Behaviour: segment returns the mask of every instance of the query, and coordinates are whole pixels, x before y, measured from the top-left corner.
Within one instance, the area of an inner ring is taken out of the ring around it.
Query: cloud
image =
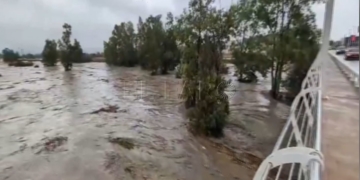
[[[357,29],[359,25],[359,0],[333,0],[335,1],[334,5],[332,26],[331,33],[331,38],[334,40],[339,40],[346,35],[348,36],[350,33],[359,35],[358,34]],[[317,24],[320,29],[323,25],[325,9],[325,5],[323,4],[321,5],[314,5],[313,10],[315,13],[316,11],[317,19]]]
[[[159,0],[106,0],[102,1],[94,0],[34,0],[30,1],[26,0],[6,0],[1,2],[0,11],[0,17],[7,17],[5,18],[0,18],[0,27],[1,31],[0,36],[0,49],[7,47],[17,50],[23,49],[24,53],[28,52],[35,53],[41,52],[46,38],[59,39],[61,36],[63,23],[68,23],[72,25],[73,37],[78,39],[81,43],[85,51],[89,52],[102,51],[103,41],[108,39],[115,24],[125,21],[130,21],[137,22],[139,16],[145,17],[151,14],[164,14],[169,11],[176,12],[181,12],[183,7],[179,7],[179,5],[187,5],[182,3],[169,0],[165,1]]]
[[[139,16],[146,17],[151,14],[155,15],[160,14],[165,14],[170,11],[176,15],[181,13],[188,3],[188,0],[83,0],[2,0],[0,8],[0,49],[7,47],[20,51],[21,48],[24,53],[38,53],[42,51],[45,39],[59,39],[61,35],[63,23],[68,23],[72,25],[73,34],[72,37],[78,39],[86,52],[91,52],[102,51],[103,45],[103,41],[108,39],[115,24],[125,21],[132,21],[136,23]],[[335,9],[332,33],[332,37],[336,39],[340,38],[352,28],[358,26],[359,18],[359,0],[348,0],[345,2],[338,0],[335,5]],[[317,15],[317,24],[322,26],[324,10],[324,5],[320,5],[313,8]],[[218,6],[227,7],[231,4],[232,0],[217,0]]]

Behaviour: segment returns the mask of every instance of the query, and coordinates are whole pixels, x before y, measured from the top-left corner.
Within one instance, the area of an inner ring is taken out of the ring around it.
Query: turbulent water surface
[[[150,180],[165,179],[203,180],[220,179],[251,179],[258,165],[270,152],[282,127],[289,107],[268,98],[265,93],[268,82],[263,79],[257,84],[241,84],[230,74],[226,77],[233,80],[227,91],[229,97],[231,113],[224,137],[220,139],[212,139],[196,137],[188,133],[182,103],[178,97],[182,89],[181,79],[175,79],[173,74],[162,76],[149,76],[149,73],[136,68],[107,67],[104,63],[75,64],[71,72],[64,72],[62,67],[10,67],[0,63],[0,136],[0,180],[100,180],[146,179]]]

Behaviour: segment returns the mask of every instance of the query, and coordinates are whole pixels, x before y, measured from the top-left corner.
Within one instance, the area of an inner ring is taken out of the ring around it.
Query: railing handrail
[[[320,179],[320,164],[322,164],[303,161],[305,158],[309,161],[316,159],[322,159],[322,156],[320,152],[321,148],[321,101],[322,81],[321,83],[322,75],[322,61],[326,53],[324,50],[319,52],[318,56],[309,70],[303,82],[301,91],[295,98],[290,109],[290,115],[278,139],[271,155],[266,158],[255,175],[254,180],[262,180],[267,178],[270,170],[276,168],[276,162],[280,161],[287,164],[291,163],[290,172],[288,176],[293,176],[294,170],[299,173],[294,175],[300,177],[305,176],[310,176],[315,180]],[[278,168],[275,179],[278,179],[283,173],[283,163]],[[302,165],[297,169],[295,169],[296,163],[300,163]],[[291,149],[292,153],[290,156],[287,149]],[[304,168],[310,165],[312,169],[306,169]],[[315,153],[319,156],[314,157]],[[291,144],[295,144],[295,146],[291,146]],[[278,152],[284,152],[283,154]]]
[[[317,55],[306,76],[302,83],[302,88],[300,92],[296,97],[291,105],[290,114],[288,119],[277,141],[273,151],[262,163],[254,176],[254,180],[263,180],[268,178],[268,176],[272,170],[277,170],[275,180],[278,180],[282,174],[287,175],[287,179],[292,179],[295,170],[295,176],[299,179],[306,178],[304,179],[317,180],[321,179],[321,167],[323,167],[323,157],[321,153],[321,126],[322,92],[323,85],[322,80],[322,66],[324,59],[328,59],[328,51],[329,45],[333,11],[334,4],[334,0],[327,0],[325,9],[325,17],[322,35],[322,44],[320,50]],[[288,165],[290,165],[289,174],[285,174],[283,166],[284,167]]]

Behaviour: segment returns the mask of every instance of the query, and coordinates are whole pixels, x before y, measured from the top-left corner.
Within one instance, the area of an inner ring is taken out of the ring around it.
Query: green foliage
[[[260,73],[263,77],[266,77],[267,75],[268,70],[269,66],[269,62],[270,62],[268,58],[265,54],[256,52],[243,52],[239,49],[235,49],[234,48],[233,53],[234,62],[237,68],[238,76],[240,82],[255,82],[259,79],[258,78],[256,73]]]
[[[221,75],[222,67],[222,53],[229,38],[230,22],[229,16],[221,10],[216,9],[213,5],[214,1],[208,0],[204,2],[200,0],[191,0],[189,4],[189,8],[179,17],[175,31],[181,46],[182,46],[183,58],[182,66],[184,87],[182,97],[185,101],[187,107],[192,107],[189,115],[191,128],[195,131],[206,135],[217,136],[222,135],[223,129],[226,123],[229,112],[229,106],[227,96],[224,91],[228,84]]]
[[[104,52],[105,62],[108,64],[116,64],[114,63],[117,59],[116,46],[116,41],[115,37],[111,37],[108,42],[104,41]]]
[[[56,44],[55,40],[47,40],[46,39],[44,48],[42,52],[42,57],[43,57],[42,61],[45,66],[55,66],[57,62],[58,55],[57,50],[57,42]]]
[[[104,42],[104,53],[107,64],[130,67],[139,64],[144,69],[150,70],[153,74],[157,74],[159,70],[162,74],[166,74],[169,69],[174,69],[177,64],[179,63],[180,55],[176,42],[176,38],[175,34],[172,14],[168,13],[165,26],[161,20],[161,15],[153,16],[149,16],[144,23],[140,16],[137,26],[137,34],[135,33],[133,24],[131,22],[123,23],[119,25],[115,25],[112,35],[107,42]]]
[[[71,44],[71,40],[70,40],[72,32],[71,31],[71,25],[70,25],[66,23],[63,26],[64,31],[63,32],[62,38],[58,42],[59,47],[60,51],[60,59],[62,64],[66,71],[67,71],[71,70],[72,66],[73,55],[72,51],[73,49]]]
[[[20,57],[18,52],[13,51],[12,49],[6,48],[2,50],[3,60],[5,62],[10,62],[17,61],[19,58]]]
[[[73,61],[75,63],[89,62],[92,60],[85,56],[84,55],[84,54],[79,41],[76,39],[74,39],[74,44],[71,43],[71,39],[72,29],[71,25],[65,23],[63,26],[64,31],[61,40],[58,41],[59,50],[60,58],[61,62],[65,69],[67,71],[71,70]]]
[[[140,16],[136,28],[132,22],[125,22],[115,25],[108,40],[104,42],[104,55],[106,63],[110,65],[132,67],[138,65],[154,74],[166,74],[169,70],[176,69],[176,77],[183,80],[183,91],[181,95],[185,102],[186,107],[191,108],[189,115],[191,129],[202,134],[214,136],[221,136],[229,113],[229,104],[227,96],[224,92],[228,82],[221,76],[228,71],[222,60],[223,51],[229,44],[230,36],[237,38],[231,45],[232,56],[237,69],[239,80],[243,82],[252,82],[257,81],[258,75],[266,77],[270,74],[272,95],[276,98],[280,92],[280,87],[285,86],[290,94],[294,96],[300,91],[301,83],[304,78],[318,51],[320,34],[315,25],[315,16],[311,9],[312,5],[323,0],[239,0],[227,10],[216,8],[215,0],[190,0],[188,7],[178,17],[174,17],[172,13],[168,13],[164,23],[161,15],[147,17],[144,22]],[[64,23],[62,38],[58,42],[47,40],[43,52],[43,60],[45,65],[55,65],[57,53],[66,71],[71,70],[73,62],[86,62],[91,61],[91,57],[83,53],[80,43],[75,39],[72,45],[71,40],[71,25]],[[19,58],[19,54],[9,49],[2,50],[4,61],[15,61]],[[285,73],[289,73],[286,80],[282,80]]]
[[[287,77],[284,84],[287,89],[289,93],[289,96],[293,98],[300,92],[301,88],[302,82],[306,76],[308,70],[315,59],[320,48],[319,45],[320,34],[321,34],[319,30],[315,30],[312,24],[306,19],[303,19],[301,24],[299,23],[298,29],[292,32],[295,37],[302,39],[302,41],[297,41],[293,42],[292,47],[297,47],[298,51],[296,51],[292,54],[291,63],[291,67]],[[312,18],[311,16],[307,18]]]
[[[318,0],[310,0],[300,1],[297,3],[294,1],[283,1],[281,2],[262,0],[258,2],[263,4],[256,10],[260,21],[269,31],[268,36],[270,37],[266,44],[270,47],[267,52],[270,56],[272,60],[271,74],[272,80],[272,94],[275,98],[278,96],[283,80],[282,73],[287,72],[286,67],[296,66],[306,68],[302,71],[307,71],[307,66],[300,66],[294,64],[301,63],[297,61],[312,62],[313,59],[309,60],[303,60],[306,58],[314,58],[309,56],[315,51],[311,48],[318,46],[317,35],[319,34],[315,24],[315,15],[311,8],[312,4],[322,2]],[[312,41],[309,45],[308,41]],[[301,57],[301,54],[306,56]]]
[[[75,63],[80,63],[88,61],[90,59],[87,59],[83,58],[83,51],[79,42],[79,41],[76,40],[78,39],[74,39],[74,44],[70,46],[70,48],[72,56],[71,61]]]
[[[257,80],[257,73],[266,78],[270,71],[272,83],[272,91],[274,98],[279,94],[281,85],[286,85],[289,91],[295,93],[299,90],[298,86],[304,78],[309,67],[314,59],[318,49],[318,42],[319,33],[315,26],[314,15],[311,10],[311,5],[318,1],[301,1],[295,4],[295,1],[257,0],[240,1],[225,12],[216,9],[211,5],[213,1],[192,0],[189,4],[189,8],[184,11],[177,20],[174,31],[183,53],[183,60],[181,68],[184,86],[182,95],[187,106],[192,108],[190,115],[190,123],[192,128],[208,135],[220,135],[225,124],[228,111],[228,102],[224,90],[227,84],[220,75],[222,67],[221,62],[221,53],[229,39],[229,35],[236,37],[237,41],[231,47],[233,58],[238,69],[239,81],[253,82]],[[287,71],[286,67],[292,67],[286,83],[282,84],[282,74]]]
[[[306,72],[313,59],[312,55],[318,45],[317,37],[318,31],[315,25],[315,16],[311,8],[312,4],[321,2],[321,0],[306,0],[302,1],[276,0],[249,0],[240,2],[230,8],[229,13],[232,13],[234,18],[234,31],[233,35],[241,39],[236,43],[232,47],[235,63],[238,68],[240,80],[251,82],[257,80],[256,71],[266,77],[270,69],[271,81],[271,90],[273,97],[277,98],[280,91],[280,87],[285,85],[290,87],[290,84],[299,84],[301,78],[290,79],[290,77],[284,85],[283,74],[288,72],[289,69],[300,72]],[[300,60],[300,54],[305,55],[301,58],[309,58],[309,60]],[[307,65],[298,65],[302,63]]]
[[[226,83],[220,85],[219,82],[224,82],[224,79],[218,76],[214,75],[206,78],[207,81],[200,81],[199,85],[201,88],[198,95],[199,97],[194,108],[190,111],[189,115],[191,128],[198,133],[202,133],[206,135],[209,135],[217,137],[222,135],[223,131],[227,121],[227,117],[229,113],[229,108],[227,96],[223,92],[226,86]]]
[[[107,63],[112,65],[123,66],[131,67],[136,65],[138,61],[137,53],[135,45],[136,41],[136,36],[132,22],[130,22],[124,23],[124,22],[119,25],[115,25],[114,29],[112,32],[112,36],[110,37],[108,42],[104,42],[104,52],[105,58]]]
[[[161,67],[161,69],[165,69],[167,67],[162,67],[163,63],[162,58],[164,55],[163,43],[165,39],[165,34],[166,36],[164,29],[163,24],[161,21],[161,15],[157,15],[159,16],[152,16],[148,17],[143,25],[143,33],[144,33],[142,41],[139,48],[140,52],[139,53],[140,57],[142,57],[141,62],[142,60],[142,66],[144,69],[148,69],[152,71],[152,74],[157,74],[158,71]]]

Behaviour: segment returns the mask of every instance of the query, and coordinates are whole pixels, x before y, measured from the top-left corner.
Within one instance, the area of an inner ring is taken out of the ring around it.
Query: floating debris
[[[45,150],[48,151],[52,151],[58,147],[62,145],[66,142],[67,142],[68,138],[66,137],[61,136],[57,137],[47,140],[44,145],[45,145]]]
[[[37,150],[36,154],[40,154],[40,153],[45,151],[46,152],[51,152],[55,150],[59,147],[66,143],[68,139],[67,137],[61,136],[57,136],[59,137],[50,138],[52,139],[47,139],[45,143],[44,143],[42,148],[38,151]]]
[[[115,105],[108,105],[108,107],[102,108],[101,108],[90,113],[91,114],[96,114],[101,112],[116,113],[118,110],[120,108]]]
[[[17,60],[19,61],[16,61],[8,63],[9,66],[21,67],[32,66],[34,65],[34,63],[29,61],[23,61]]]
[[[117,144],[125,148],[130,150],[134,148],[135,146],[133,140],[128,138],[123,138],[119,137],[113,138],[114,137],[110,137],[109,136],[108,141],[114,144]]]

